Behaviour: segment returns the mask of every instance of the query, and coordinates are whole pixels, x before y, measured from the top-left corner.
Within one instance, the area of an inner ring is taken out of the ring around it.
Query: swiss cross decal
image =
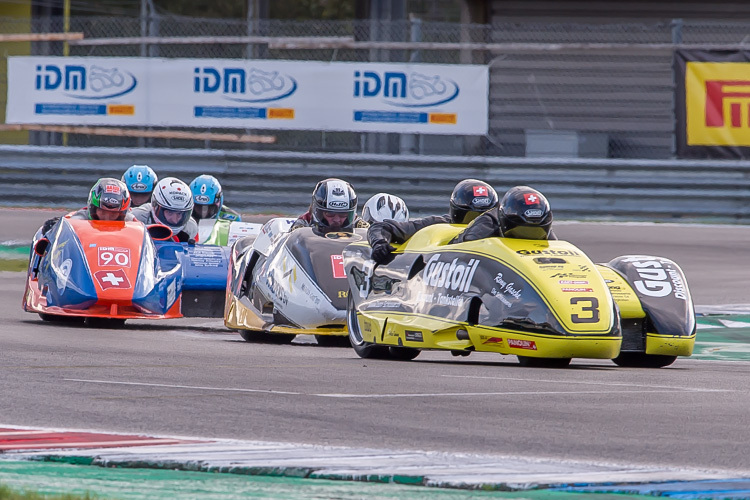
[[[473,186],[473,192],[475,197],[484,197],[488,196],[488,191],[486,187],[482,186]]]
[[[334,278],[346,278],[346,275],[343,260],[343,255],[331,255],[332,270]]]
[[[115,269],[113,270],[101,270],[94,273],[94,276],[102,290],[106,290],[110,288],[116,288],[127,289],[132,287],[126,274],[122,269]]]
[[[105,193],[109,193],[120,194],[121,190],[119,186],[115,185],[107,184],[109,185],[105,185]]]
[[[539,198],[536,194],[532,193],[525,193],[524,196],[525,204],[529,205],[536,204],[539,202]]]

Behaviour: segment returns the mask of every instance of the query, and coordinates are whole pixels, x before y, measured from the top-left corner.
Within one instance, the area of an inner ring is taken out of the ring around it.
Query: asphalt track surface
[[[350,348],[322,348],[307,340],[284,346],[246,343],[216,320],[131,321],[121,330],[102,330],[47,324],[20,309],[24,274],[0,272],[0,422],[20,425],[283,442],[516,455],[532,457],[666,465],[750,472],[750,397],[748,383],[750,363],[680,359],[671,367],[659,370],[618,368],[612,362],[576,359],[567,370],[521,368],[514,357],[481,353],[458,359],[445,352],[424,352],[413,362],[359,359]],[[684,268],[696,305],[750,304],[748,282],[750,229],[742,226],[573,224],[557,224],[557,235],[576,244],[597,262],[632,253],[670,256]],[[2,210],[0,240],[27,239],[49,214]]]

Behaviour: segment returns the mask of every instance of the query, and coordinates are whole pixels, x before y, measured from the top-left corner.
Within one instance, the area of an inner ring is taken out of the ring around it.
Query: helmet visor
[[[150,192],[131,192],[131,202],[132,206],[137,207],[150,202],[152,193]]]
[[[92,220],[113,221],[124,221],[126,216],[127,210],[112,209],[102,206],[98,207],[93,204],[89,206],[89,216]]]
[[[320,226],[334,231],[343,229],[347,229],[351,227],[353,223],[355,215],[355,210],[339,211],[326,210],[322,209],[316,209],[316,217],[317,221]]]
[[[490,207],[486,210],[469,210],[456,208],[452,207],[450,215],[451,215],[451,222],[455,224],[468,224],[470,223],[479,216],[494,207]]]
[[[220,205],[218,204],[205,205],[201,204],[195,204],[193,210],[193,216],[196,220],[205,219],[209,219],[216,218],[220,210]]]
[[[175,232],[179,232],[187,223],[191,214],[191,210],[176,210],[164,208],[157,204],[154,208],[154,214],[156,219],[161,223],[171,228]]]
[[[535,240],[543,240],[548,238],[549,226],[516,226],[505,231],[503,236],[513,238]]]

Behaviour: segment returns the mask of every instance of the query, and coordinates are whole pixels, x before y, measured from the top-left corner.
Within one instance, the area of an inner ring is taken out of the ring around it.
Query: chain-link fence
[[[398,21],[306,21],[199,19],[168,16],[155,16],[147,18],[76,17],[69,20],[69,32],[84,32],[85,40],[124,37],[349,37],[356,42],[422,42],[398,47],[272,49],[265,43],[219,43],[74,45],[61,42],[32,42],[24,44],[0,44],[3,58],[15,54],[115,57],[236,58],[331,61],[458,63],[488,64],[490,68],[490,111],[488,136],[478,138],[422,135],[409,147],[418,154],[467,154],[501,156],[534,156],[541,146],[576,156],[623,158],[668,158],[673,156],[674,126],[672,58],[673,44],[742,44],[750,32],[750,23],[675,21],[665,23],[595,24],[510,23],[487,25],[423,22],[417,19]],[[396,134],[307,131],[252,130],[247,133],[275,135],[276,143],[265,144],[167,139],[110,137],[93,135],[32,132],[27,135],[30,144],[65,144],[71,146],[130,146],[336,152],[403,153],[404,144]],[[0,32],[64,32],[64,19],[34,21],[0,18]],[[4,59],[0,64],[0,103],[4,104],[7,66]],[[19,134],[0,133],[0,143],[18,142]],[[455,44],[449,51],[426,44]],[[214,129],[210,132],[238,132]]]

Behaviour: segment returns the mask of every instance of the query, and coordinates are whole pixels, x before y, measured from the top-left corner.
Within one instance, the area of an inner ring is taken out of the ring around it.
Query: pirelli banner
[[[750,50],[676,50],[674,61],[674,71],[676,78],[676,115],[677,157],[684,158],[750,159]]]

